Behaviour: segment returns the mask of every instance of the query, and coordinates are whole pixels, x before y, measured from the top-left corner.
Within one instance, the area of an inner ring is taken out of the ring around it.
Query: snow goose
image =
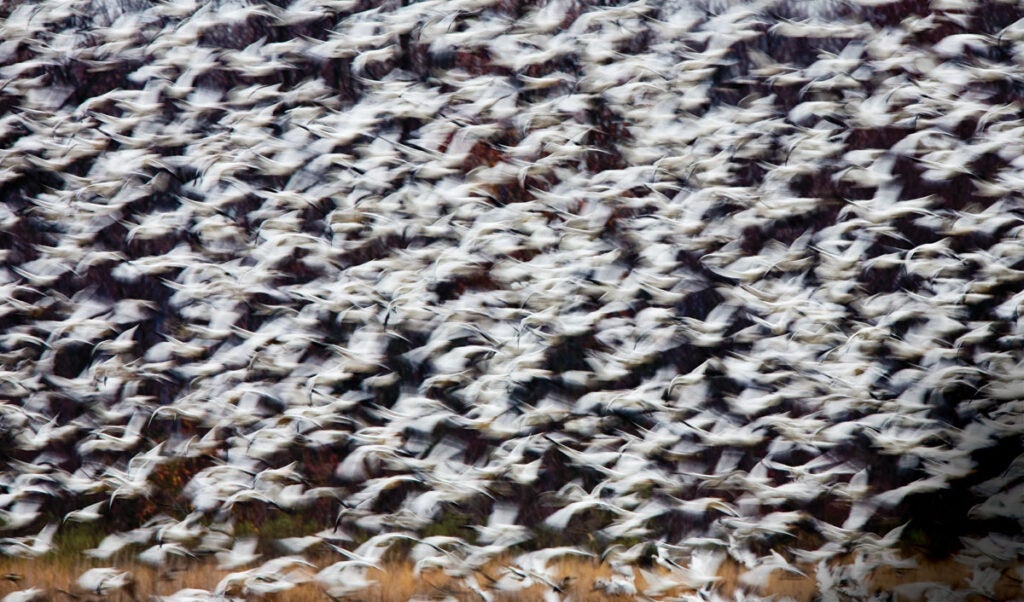
[[[122,571],[112,568],[92,568],[81,574],[77,580],[78,586],[91,594],[104,596],[123,591],[134,597],[134,580],[132,574],[127,571]]]

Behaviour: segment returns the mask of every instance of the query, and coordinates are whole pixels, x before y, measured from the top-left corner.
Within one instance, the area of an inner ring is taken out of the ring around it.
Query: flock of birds
[[[815,570],[821,600],[866,599],[873,569],[953,554],[974,571],[964,585],[912,584],[914,596],[943,600],[993,593],[999,574],[1024,554],[1024,292],[1024,121],[1024,9],[1016,2],[957,0],[682,0],[611,2],[584,0],[210,0],[10,0],[0,10],[0,554],[44,558],[78,522],[107,526],[77,586],[100,597],[133,586],[124,558],[164,568],[206,557],[230,572],[213,590],[182,590],[165,601],[209,600],[270,594],[312,579],[331,597],[359,596],[392,549],[403,549],[418,571],[443,570],[487,600],[539,584],[562,599],[552,559],[577,556],[612,565],[613,575],[594,584],[609,595],[663,596],[682,587],[693,600],[719,599],[718,570],[728,558],[745,566],[741,596],[754,596],[774,572]],[[280,539],[272,550],[237,527],[278,514],[312,516],[320,530]],[[7,602],[45,597],[34,587],[5,597]],[[313,568],[308,558],[330,552],[341,560]],[[497,561],[504,569],[489,582],[478,571]],[[644,567],[646,590],[638,592],[633,567]]]

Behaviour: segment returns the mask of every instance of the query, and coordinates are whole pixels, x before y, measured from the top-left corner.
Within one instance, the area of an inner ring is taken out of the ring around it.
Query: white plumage
[[[704,597],[724,596],[717,575],[726,554],[746,566],[739,583],[763,585],[793,557],[814,561],[821,596],[861,595],[872,565],[908,561],[896,552],[911,540],[947,554],[959,549],[1008,561],[1019,547],[999,532],[976,538],[976,526],[1019,520],[1020,386],[1022,201],[1020,193],[1019,7],[970,2],[671,0],[657,3],[432,1],[412,3],[93,0],[75,3],[14,1],[0,18],[0,165],[0,435],[11,458],[0,470],[0,551],[43,558],[77,522],[120,524],[86,555],[110,561],[123,550],[158,567],[173,555],[212,554],[227,575],[216,595],[272,595],[304,580],[287,566],[240,570],[271,549],[233,529],[242,516],[298,514],[326,531],[279,538],[287,555],[332,547],[346,558],[319,573],[317,585],[333,595],[358,596],[373,585],[371,572],[410,543],[417,569],[442,568],[482,599],[539,584],[550,599],[568,595],[552,566],[556,558],[648,541],[669,576],[645,575],[650,597],[690,585]],[[112,566],[83,574],[94,595],[129,587],[126,572]],[[608,595],[641,595],[627,568],[593,585]],[[961,588],[992,597],[996,574],[981,566]],[[515,560],[493,583],[474,571],[504,554]],[[906,590],[924,598],[957,594],[938,585]],[[369,539],[351,551],[340,546],[346,528]],[[454,529],[445,541],[421,536],[431,528]],[[844,549],[858,559],[849,566],[829,565]],[[167,599],[207,599],[207,591]]]

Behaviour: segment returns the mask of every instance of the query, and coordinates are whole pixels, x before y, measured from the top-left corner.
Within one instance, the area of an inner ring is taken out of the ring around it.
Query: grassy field
[[[379,583],[367,591],[342,599],[371,602],[403,602],[415,599],[474,601],[482,598],[460,581],[450,577],[440,570],[425,571],[416,576],[411,563],[392,563],[382,572],[371,569],[369,577]],[[0,596],[31,587],[44,589],[49,599],[99,600],[100,596],[82,590],[75,582],[84,571],[102,564],[83,559],[30,560],[3,558],[0,562]],[[134,592],[124,591],[101,598],[118,602],[168,595],[186,588],[213,590],[230,571],[218,570],[213,562],[192,561],[161,570],[138,564],[119,568],[131,571],[134,577]],[[807,576],[775,571],[763,592],[741,585],[742,568],[731,561],[720,568],[717,589],[731,599],[739,590],[803,602],[810,602],[818,592],[812,566],[802,566]],[[898,586],[912,583],[931,582],[962,588],[967,587],[970,571],[965,567],[951,560],[940,562],[921,562],[917,568],[903,570],[883,569],[873,572],[870,592],[894,592]],[[560,579],[568,578],[562,599],[599,602],[652,598],[642,596],[608,595],[594,588],[595,580],[612,576],[611,567],[585,559],[565,559],[552,562]],[[331,601],[330,597],[312,579],[316,569],[296,569],[295,579],[300,582],[292,590],[265,596],[265,599],[286,602]],[[1024,595],[1014,571],[1005,571],[996,584],[996,600],[1015,600]],[[518,592],[491,591],[496,601],[543,601],[544,587],[534,586]],[[495,562],[480,571],[475,580],[485,589],[501,574],[502,562]],[[668,599],[693,591],[677,587],[656,599]],[[635,583],[642,591],[647,584],[642,572],[635,569]],[[327,557],[318,559],[317,566],[325,566],[336,560]],[[669,573],[662,569],[649,569],[662,576]],[[904,593],[898,600],[915,599]],[[241,595],[239,591],[228,590],[228,594]],[[994,599],[975,595],[976,600]]]

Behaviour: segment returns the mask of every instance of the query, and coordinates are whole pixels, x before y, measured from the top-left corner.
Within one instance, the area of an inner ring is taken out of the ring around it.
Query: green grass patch
[[[248,536],[255,536],[263,540],[273,540],[291,537],[299,537],[313,534],[322,529],[321,525],[306,514],[294,514],[281,511],[273,511],[262,521],[258,524],[252,521],[240,521],[235,527],[235,535],[243,537]]]

